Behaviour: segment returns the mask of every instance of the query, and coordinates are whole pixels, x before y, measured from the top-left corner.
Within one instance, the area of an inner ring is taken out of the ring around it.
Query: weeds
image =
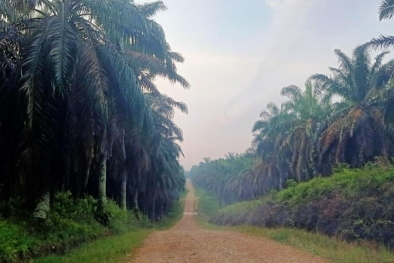
[[[227,229],[272,239],[278,242],[288,244],[339,263],[374,263],[394,262],[394,256],[390,251],[394,244],[394,173],[394,167],[377,167],[373,165],[368,165],[361,169],[351,169],[345,166],[336,168],[335,173],[329,178],[316,178],[304,183],[288,182],[287,189],[272,193],[260,199],[238,203],[213,211],[209,206],[205,208],[205,202],[200,202],[200,210],[206,209],[211,212],[202,215],[208,215],[209,221],[222,227],[213,226],[201,217],[197,219],[198,225],[211,229]],[[206,192],[198,190],[203,195],[200,200],[208,200],[213,197]]]
[[[90,242],[102,237],[115,234],[119,235],[139,230],[152,228],[154,225],[148,218],[140,213],[122,210],[113,200],[107,200],[107,212],[109,216],[109,225],[105,227],[95,220],[95,214],[97,202],[94,198],[90,197],[74,200],[69,192],[57,194],[48,219],[44,221],[37,220],[23,210],[17,208],[19,205],[17,200],[11,200],[11,202],[0,204],[0,212],[3,218],[0,217],[0,262],[11,262],[23,260],[51,254],[63,254],[84,243]]]

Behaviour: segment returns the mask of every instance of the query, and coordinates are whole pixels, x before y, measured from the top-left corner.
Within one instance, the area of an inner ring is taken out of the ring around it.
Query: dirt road
[[[328,261],[318,257],[296,249],[292,247],[280,244],[270,240],[250,236],[230,231],[217,231],[205,230],[197,226],[194,221],[194,190],[190,181],[187,181],[187,187],[189,191],[185,204],[185,213],[182,220],[171,230],[158,232],[153,233],[145,242],[143,247],[137,250],[135,256],[131,262],[142,263],[178,263],[183,262],[200,263],[230,262],[245,263],[249,262],[286,263],[328,263]]]

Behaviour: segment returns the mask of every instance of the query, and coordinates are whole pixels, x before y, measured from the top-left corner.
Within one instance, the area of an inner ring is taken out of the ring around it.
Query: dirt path
[[[245,262],[290,263],[328,263],[328,261],[286,245],[283,245],[270,240],[250,236],[230,231],[215,231],[205,230],[197,226],[194,221],[194,191],[190,181],[187,181],[187,187],[189,191],[185,204],[185,213],[182,220],[173,228],[167,231],[155,232],[146,240],[143,247],[137,250],[136,254],[131,262],[142,263],[172,263],[189,262],[194,263],[234,262],[247,263]]]

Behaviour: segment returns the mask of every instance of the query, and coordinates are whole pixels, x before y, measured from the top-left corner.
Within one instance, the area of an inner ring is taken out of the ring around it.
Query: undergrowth
[[[157,222],[152,223],[145,218],[141,218],[137,220],[129,220],[127,224],[122,224],[121,215],[115,216],[118,234],[103,238],[97,240],[86,244],[84,244],[64,255],[53,255],[44,257],[32,262],[41,263],[77,263],[82,262],[86,263],[105,262],[130,262],[133,256],[134,249],[140,246],[143,240],[154,230],[166,230],[172,228],[182,218],[186,192],[181,195],[179,200],[173,204],[168,215]],[[125,232],[119,232],[119,230],[123,231]],[[120,213],[121,210],[116,213]]]
[[[210,217],[216,214],[220,208],[219,203],[219,202],[214,196],[209,194],[206,190],[200,189],[195,189],[195,195],[198,201],[197,204],[198,214],[205,217]]]
[[[394,179],[394,167],[378,167],[374,165],[368,165],[361,169],[351,169],[345,166],[337,169],[331,177],[321,178],[315,178],[307,182],[301,183],[289,182],[287,189],[272,192],[268,195],[259,199],[251,201],[236,203],[213,212],[208,206],[206,210],[211,211],[196,220],[201,226],[213,229],[218,227],[210,225],[207,221],[216,225],[221,225],[220,229],[230,229],[249,234],[265,237],[294,246],[309,252],[340,263],[349,262],[394,262],[394,255],[389,251],[393,248],[394,240]],[[210,194],[202,190],[197,190],[206,197],[200,196],[201,200],[213,198]],[[204,202],[200,202],[200,209],[204,211]]]
[[[106,209],[109,216],[109,226],[104,226],[98,223],[95,219],[95,214],[97,201],[91,197],[76,200],[72,198],[70,193],[60,193],[55,196],[55,200],[47,220],[40,220],[36,219],[30,214],[23,210],[17,209],[18,205],[18,200],[12,200],[9,202],[0,204],[0,262],[13,262],[35,258],[45,255],[52,254],[62,254],[67,253],[70,249],[80,245],[109,235],[126,233],[134,230],[153,227],[152,222],[147,217],[142,214],[123,210],[112,200],[107,200],[107,204]]]
[[[330,237],[316,233],[307,232],[299,229],[281,228],[264,228],[247,225],[243,225],[233,227],[230,229],[243,233],[260,237],[265,237],[284,244],[290,245],[297,248],[318,256],[328,259],[332,262],[337,263],[385,263],[394,262],[394,254],[382,246],[375,247],[373,244],[367,243],[352,244],[336,238]]]
[[[331,177],[321,178],[315,178],[307,182],[292,185],[286,189],[273,193],[259,200],[244,202],[228,206],[220,210],[216,215],[211,217],[211,221],[216,224],[233,225],[248,224],[267,227],[286,227],[302,229],[309,231],[313,231],[355,242],[362,240],[366,240],[383,244],[390,248],[394,245],[394,186],[394,167],[378,167],[369,165],[361,169],[350,169],[346,167],[336,171]]]

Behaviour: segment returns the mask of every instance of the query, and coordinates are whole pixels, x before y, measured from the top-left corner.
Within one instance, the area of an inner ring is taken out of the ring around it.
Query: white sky
[[[248,148],[252,139],[251,127],[268,102],[281,102],[280,89],[291,84],[295,84],[301,87],[309,76],[315,73],[328,73],[328,66],[337,66],[337,60],[333,52],[337,47],[349,55],[356,46],[364,43],[381,34],[390,35],[394,34],[394,21],[378,22],[378,10],[380,0],[164,0],[168,10],[157,15],[156,20],[163,26],[168,40],[173,50],[181,53],[186,59],[185,63],[178,65],[178,72],[191,83],[191,90],[184,90],[178,85],[173,85],[164,80],[157,80],[160,90],[178,100],[187,103],[189,110],[188,116],[178,112],[174,121],[183,129],[185,141],[181,145],[186,157],[180,161],[186,169],[202,161],[203,157],[219,158],[228,152],[242,152]]]

